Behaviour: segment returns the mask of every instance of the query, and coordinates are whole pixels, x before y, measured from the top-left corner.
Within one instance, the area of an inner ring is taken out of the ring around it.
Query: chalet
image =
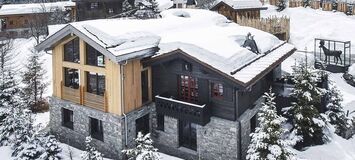
[[[265,9],[266,11],[267,7],[263,7],[261,2],[258,0],[223,0],[215,4],[211,9],[211,10],[216,11],[221,14],[225,16],[229,19],[232,20],[237,23],[242,19],[260,19],[260,11]]]
[[[170,9],[161,13],[162,18],[145,20],[115,19],[96,20],[71,23],[62,28],[52,32],[43,42],[36,46],[37,51],[46,50],[52,54],[53,72],[53,95],[50,99],[50,129],[53,134],[58,135],[61,141],[83,149],[84,137],[91,135],[95,146],[109,158],[122,159],[121,149],[134,146],[134,138],[139,131],[152,134],[156,146],[163,152],[187,159],[244,159],[249,141],[249,133],[253,131],[257,124],[255,115],[261,106],[262,94],[272,85],[275,78],[280,76],[281,63],[295,51],[294,46],[279,40],[273,35],[248,27],[243,27],[229,21],[226,17],[207,10],[179,9]],[[258,52],[252,52],[249,47],[243,48],[247,39],[258,45]]]
[[[73,21],[75,18],[76,10],[75,3],[68,1],[60,1],[62,2],[44,3],[20,4],[5,4],[1,6],[0,11],[0,31],[4,31],[8,32],[13,35],[25,35],[29,32],[30,24],[33,23],[42,23],[36,21],[42,21],[46,19],[51,13],[59,11],[68,12],[70,20]]]
[[[72,1],[76,3],[78,9],[77,12],[77,21],[79,21],[97,19],[107,18],[118,14],[122,12],[122,4],[123,0],[74,0]]]
[[[173,4],[172,8],[195,8],[197,4],[196,0],[173,0]]]

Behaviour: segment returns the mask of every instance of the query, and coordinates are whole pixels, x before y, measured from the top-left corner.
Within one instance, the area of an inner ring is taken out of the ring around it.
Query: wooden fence
[[[270,33],[275,35],[279,38],[283,40],[288,40],[290,35],[290,19],[287,17],[279,17],[273,16],[273,17],[257,19],[247,19],[245,18],[238,21],[238,25],[239,24],[243,26],[247,26],[251,27]]]
[[[355,15],[355,4],[351,4],[344,2],[338,2],[336,8],[337,11],[352,15]],[[322,8],[323,11],[333,11],[333,3],[331,2],[324,2],[321,4],[319,0],[312,0],[310,3],[310,7],[314,9],[318,9]],[[304,5],[303,1],[299,0],[289,0],[289,7],[291,8],[300,7],[304,6]],[[275,0],[270,0],[270,5],[272,1],[274,1]],[[275,4],[277,2],[276,0]]]

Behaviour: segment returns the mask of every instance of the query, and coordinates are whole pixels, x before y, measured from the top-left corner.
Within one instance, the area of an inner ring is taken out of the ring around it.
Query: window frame
[[[105,55],[104,55],[100,52],[98,51],[93,47],[87,44],[85,46],[86,56],[85,65],[96,66],[96,67],[100,67],[104,68],[106,66],[105,59]],[[100,64],[99,63],[98,57],[99,57],[102,56],[102,62],[104,63]]]
[[[64,86],[67,87],[75,89],[79,89],[80,85],[80,73],[79,69],[78,69],[63,67],[64,77]],[[74,84],[68,84],[69,82],[67,84],[67,76],[71,75],[67,72],[69,72],[69,70],[76,70],[77,72],[77,77],[78,75],[77,79],[74,77],[68,78],[72,81],[78,80],[76,81],[78,81],[77,86],[73,83]]]
[[[165,129],[165,116],[162,114],[157,114],[157,130],[163,131],[164,133]]]
[[[224,85],[222,83],[218,82],[211,82],[211,97],[217,99],[223,99],[224,97]]]
[[[90,72],[86,71],[86,92],[94,94],[101,96],[104,96],[106,88],[106,76],[103,74],[96,73],[94,72]],[[92,88],[92,86],[90,84],[91,80],[89,79],[91,78],[90,75],[96,76],[94,77],[96,82],[95,87],[96,88]],[[103,83],[104,84],[102,92],[100,89],[102,87],[98,87],[100,86],[100,82],[98,81],[102,80],[101,78],[100,80],[100,76],[103,76]]]
[[[80,63],[80,41],[78,37],[75,38],[63,45],[63,61],[75,63]],[[71,53],[70,53],[66,51],[69,51],[70,49]],[[70,54],[72,55],[67,55]]]
[[[62,108],[62,126],[64,126],[65,127],[73,130],[74,128],[74,116],[73,111],[65,108]]]
[[[103,141],[104,141],[104,136],[103,121],[92,117],[89,117],[90,131],[90,133],[91,137],[92,137],[98,140]]]

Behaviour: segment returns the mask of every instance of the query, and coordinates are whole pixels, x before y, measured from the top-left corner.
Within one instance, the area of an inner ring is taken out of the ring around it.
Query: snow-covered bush
[[[85,144],[86,142],[86,148],[81,155],[82,160],[103,160],[103,154],[99,152],[96,148],[91,145],[92,138],[89,136],[90,137],[86,137]]]
[[[43,137],[43,139],[44,139],[42,143],[43,151],[42,156],[41,154],[40,159],[47,160],[58,160],[62,159],[59,155],[59,153],[63,150],[59,147],[59,143],[55,137],[56,136],[50,135],[46,136],[48,137]]]
[[[345,136],[344,134],[351,126],[351,121],[346,115],[344,111],[343,107],[341,103],[343,99],[342,100],[342,96],[340,92],[336,87],[337,86],[331,86],[329,91],[328,92],[328,101],[326,114],[328,117],[330,124],[334,125],[335,127],[335,133],[339,135],[344,137]]]
[[[123,150],[122,152],[129,158],[129,160],[141,159],[142,160],[159,160],[160,158],[160,156],[156,148],[155,149],[153,145],[153,141],[150,137],[150,133],[144,135],[140,132],[139,132],[136,139],[135,138],[136,146],[136,147],[132,149]]]
[[[248,154],[246,158],[249,160],[289,160],[294,158],[294,154],[289,148],[290,146],[295,144],[291,141],[283,138],[286,130],[282,128],[282,124],[287,120],[284,117],[277,115],[276,107],[274,101],[275,97],[270,88],[270,92],[264,94],[265,101],[262,105],[258,114],[258,118],[260,126],[256,128],[255,133],[251,133],[251,142],[248,148]]]
[[[293,91],[291,95],[296,98],[296,102],[293,103],[290,109],[292,119],[293,127],[293,134],[302,138],[302,140],[297,143],[296,148],[300,149],[304,147],[313,145],[322,144],[326,141],[327,137],[323,132],[326,128],[326,123],[324,119],[319,112],[317,108],[321,107],[321,98],[325,93],[325,91],[317,86],[317,82],[321,81],[323,75],[324,76],[323,72],[315,70],[310,67],[301,63],[293,68],[293,79],[295,86]]]
[[[283,11],[286,7],[286,0],[278,0],[277,5],[277,10],[278,12]]]

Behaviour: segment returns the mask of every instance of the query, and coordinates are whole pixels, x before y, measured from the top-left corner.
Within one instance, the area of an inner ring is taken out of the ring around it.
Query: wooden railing
[[[78,89],[76,89],[64,86],[64,85],[62,82],[61,89],[61,95],[62,99],[66,100],[85,106],[95,109],[105,112],[107,112],[107,100],[106,91],[103,96],[87,92],[86,91],[85,87],[81,86],[80,85]]]

